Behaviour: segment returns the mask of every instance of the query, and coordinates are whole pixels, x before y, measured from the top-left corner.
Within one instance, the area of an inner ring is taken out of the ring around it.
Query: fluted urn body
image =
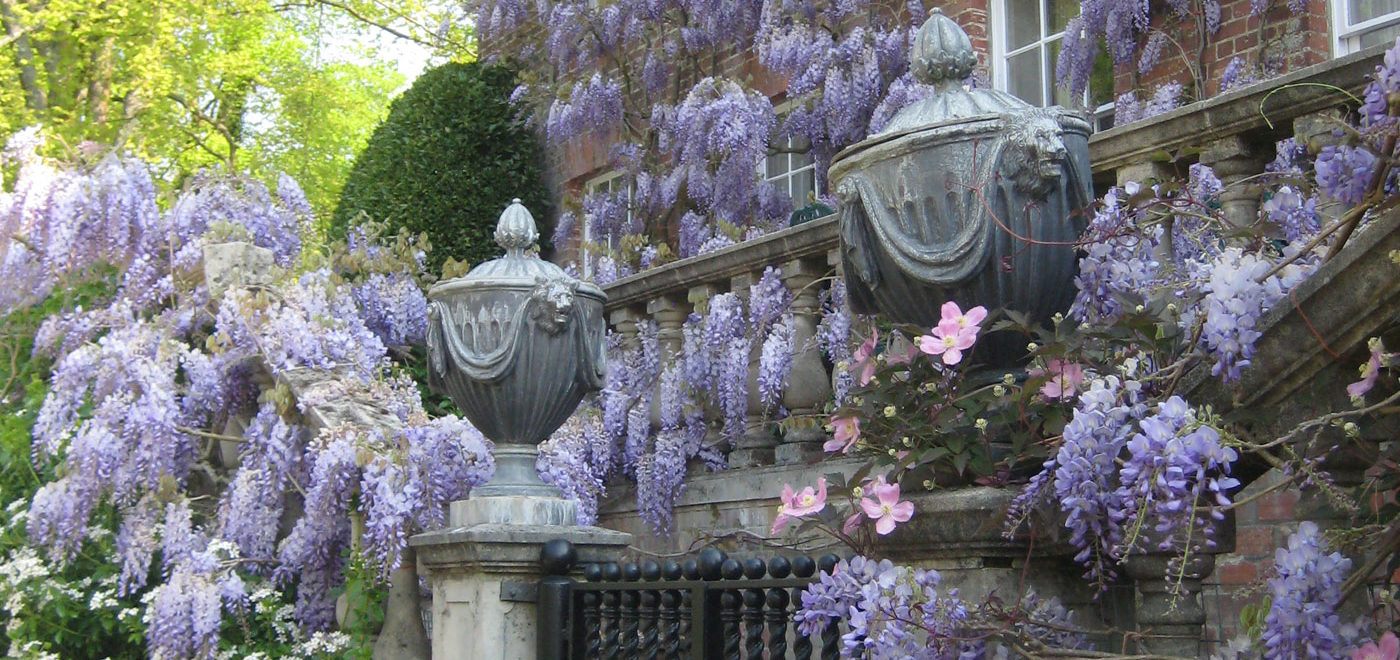
[[[854,312],[879,313],[896,322],[937,325],[941,304],[952,299],[964,309],[977,305],[1023,311],[1032,321],[1045,322],[1072,303],[1077,260],[1074,244],[1086,225],[1085,210],[1092,199],[1088,145],[1090,126],[1082,115],[1059,107],[1035,108],[1007,93],[990,89],[965,89],[961,83],[977,61],[965,31],[935,8],[916,39],[910,61],[917,79],[934,87],[933,95],[902,108],[881,132],[839,153],[833,161],[829,177],[839,199],[843,267]],[[977,350],[980,360],[1000,367],[1015,363],[1026,353],[1024,336],[984,337]]]
[[[517,198],[503,213],[494,238],[507,251],[503,257],[480,264],[464,277],[441,281],[429,290],[429,386],[451,398],[478,430],[495,442],[496,474],[488,483],[476,489],[472,496],[540,495],[558,497],[558,491],[540,481],[534,468],[538,445],[563,424],[586,394],[601,389],[605,377],[604,294],[596,285],[575,280],[556,266],[528,252],[539,236],[533,218]]]

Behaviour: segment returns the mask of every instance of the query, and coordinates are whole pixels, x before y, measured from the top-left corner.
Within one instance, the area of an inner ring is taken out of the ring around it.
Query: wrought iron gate
[[[816,570],[830,571],[839,559],[835,556],[735,560],[713,547],[686,561],[590,564],[585,567],[583,583],[566,577],[573,564],[574,550],[566,541],[552,541],[544,547],[543,560],[548,576],[538,584],[539,660],[646,659],[689,660],[809,658],[837,658],[841,633],[836,623],[812,638],[798,633],[791,617],[800,604],[799,593],[815,579]]]

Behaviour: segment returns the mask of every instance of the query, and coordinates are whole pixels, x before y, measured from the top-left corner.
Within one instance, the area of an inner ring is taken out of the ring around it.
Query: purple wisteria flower
[[[1286,547],[1275,550],[1275,577],[1269,579],[1268,584],[1272,597],[1271,605],[1264,622],[1262,640],[1265,647],[1264,657],[1270,660],[1307,657],[1322,660],[1340,660],[1349,656],[1344,650],[1355,641],[1343,630],[1336,609],[1341,599],[1341,586],[1351,569],[1351,561],[1335,551],[1330,553],[1316,523],[1305,520],[1289,538]]]

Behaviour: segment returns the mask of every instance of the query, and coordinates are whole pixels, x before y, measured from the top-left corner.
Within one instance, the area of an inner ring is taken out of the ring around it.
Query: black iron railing
[[[838,658],[841,632],[835,623],[812,638],[799,633],[791,618],[800,603],[800,592],[813,581],[817,570],[830,571],[839,559],[835,556],[735,560],[716,549],[707,549],[688,561],[587,564],[583,571],[585,582],[568,578],[576,557],[573,546],[564,541],[550,541],[541,553],[547,575],[537,588],[540,660],[618,659],[735,660]]]

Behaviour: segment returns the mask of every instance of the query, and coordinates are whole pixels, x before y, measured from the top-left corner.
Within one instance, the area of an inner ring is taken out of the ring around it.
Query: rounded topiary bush
[[[492,236],[500,214],[514,197],[519,197],[538,219],[548,218],[548,203],[540,172],[541,154],[538,140],[525,123],[525,110],[508,99],[516,84],[514,70],[506,66],[451,62],[427,71],[391,105],[387,119],[375,131],[348,176],[330,226],[331,238],[343,238],[348,228],[369,219],[385,223],[391,233],[401,228],[428,235],[432,246],[427,265],[436,274],[448,257],[473,264],[499,255]]]

